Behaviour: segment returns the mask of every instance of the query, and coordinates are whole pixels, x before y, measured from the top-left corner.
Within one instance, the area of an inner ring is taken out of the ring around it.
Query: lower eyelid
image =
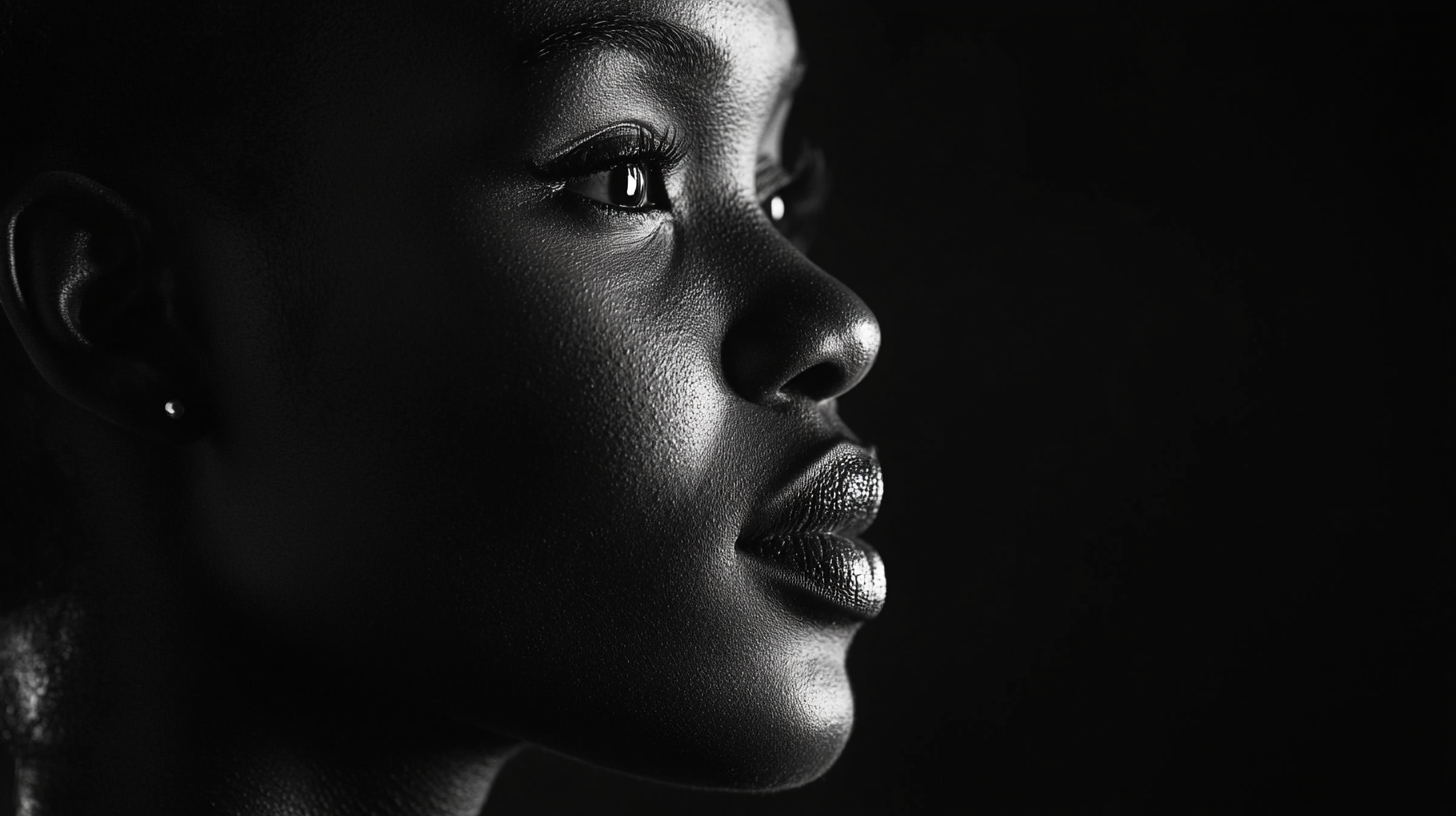
[[[649,218],[662,217],[670,218],[672,214],[670,210],[662,208],[651,208],[636,210],[620,207],[585,196],[567,189],[566,185],[562,184],[557,189],[558,196],[570,196],[569,202],[574,205],[585,205],[590,207],[592,211],[603,213],[613,218],[624,217],[630,217],[639,220],[645,220]]]

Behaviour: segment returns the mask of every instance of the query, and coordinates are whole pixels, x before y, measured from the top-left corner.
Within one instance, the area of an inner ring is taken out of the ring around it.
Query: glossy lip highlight
[[[855,617],[866,621],[876,616],[883,606],[886,594],[884,566],[876,550],[856,537],[871,525],[880,507],[883,489],[882,471],[873,451],[844,442],[834,448],[792,483],[769,509],[767,526],[740,540],[738,548],[775,568],[780,578]]]

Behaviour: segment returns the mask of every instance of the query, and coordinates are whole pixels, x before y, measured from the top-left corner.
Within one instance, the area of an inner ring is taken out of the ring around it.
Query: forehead
[[[708,142],[724,145],[753,142],[797,73],[798,41],[786,0],[613,0],[590,2],[583,0],[449,0],[412,4],[378,1],[363,5],[295,5],[292,88],[268,90],[284,123],[283,138],[300,161],[329,165],[309,169],[310,174],[341,178],[357,175],[349,166],[413,173],[432,156],[518,156],[610,117],[639,121],[651,110],[675,110],[685,130],[697,129]]]
[[[595,72],[592,65],[638,63],[633,79],[640,90],[733,101],[751,104],[773,97],[799,72],[797,40],[787,0],[491,0],[448,0],[411,4],[378,1],[366,4],[295,5],[290,62],[297,60],[297,110],[319,111],[347,98],[393,99],[407,111],[410,99],[459,100],[465,106],[547,98],[530,92],[551,81],[572,83]]]
[[[339,4],[330,12],[311,7],[294,12],[294,24],[302,32],[304,59],[317,68],[330,57],[358,57],[380,39],[430,46],[415,53],[415,65],[425,69],[432,60],[453,59],[467,53],[474,64],[487,63],[504,75],[553,58],[580,55],[594,48],[633,51],[647,56],[709,50],[733,68],[758,69],[793,66],[798,58],[796,35],[786,0],[690,0],[683,2],[642,0],[439,0],[415,5],[380,1],[365,5]],[[669,66],[681,75],[688,64],[682,63]]]
[[[595,23],[616,19],[658,21],[668,26],[702,35],[722,53],[736,60],[762,64],[792,62],[796,52],[793,24],[786,0],[695,0],[688,2],[664,2],[660,0],[637,0],[532,2],[528,0],[516,0],[491,7],[488,13],[499,16],[505,30],[526,42],[577,31],[589,31]]]

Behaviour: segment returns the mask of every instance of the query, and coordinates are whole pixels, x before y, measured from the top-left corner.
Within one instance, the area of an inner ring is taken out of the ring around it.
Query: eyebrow
[[[727,74],[729,60],[716,43],[701,33],[666,20],[628,15],[609,15],[577,21],[551,31],[543,36],[532,53],[522,61],[522,67],[535,67],[544,63],[578,56],[601,50],[621,49],[639,55],[665,70],[690,72],[694,76],[717,78]]]

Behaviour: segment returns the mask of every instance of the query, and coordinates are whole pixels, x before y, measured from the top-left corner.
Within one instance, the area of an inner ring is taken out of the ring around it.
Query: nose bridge
[[[738,305],[730,317],[722,342],[722,367],[729,386],[749,402],[766,403],[796,398],[819,402],[836,398],[856,385],[868,372],[879,350],[880,328],[871,310],[856,294],[812,262],[766,224],[767,235],[756,235],[753,249],[738,256],[743,267],[732,278],[741,289],[732,300]]]

